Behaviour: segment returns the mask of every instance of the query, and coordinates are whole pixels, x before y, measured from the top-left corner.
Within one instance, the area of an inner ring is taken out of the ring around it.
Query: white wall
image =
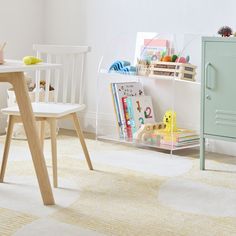
[[[92,48],[92,52],[88,59],[86,74],[86,97],[87,109],[84,122],[85,129],[89,131],[94,131],[95,125],[96,95],[97,89],[96,84],[98,64],[102,55],[105,55],[105,61],[109,63],[116,59],[123,58],[132,60],[136,33],[137,31],[161,32],[190,33],[206,35],[214,35],[220,26],[225,25],[229,25],[236,30],[235,13],[236,2],[233,0],[220,1],[210,0],[202,0],[192,1],[186,0],[172,1],[150,0],[122,0],[118,1],[112,0],[48,0],[46,3],[46,28],[45,41],[49,43],[82,44],[89,44]],[[199,115],[200,91],[198,87],[185,85],[177,85],[177,90],[175,97],[180,123],[184,123],[191,127],[195,127],[199,126]],[[161,112],[157,111],[157,116],[167,108],[171,100],[170,91],[171,84],[156,83],[151,82],[147,89],[149,93],[153,95],[157,94],[156,106]],[[236,151],[231,144],[225,149],[220,145],[215,145],[213,141],[210,148],[221,151],[236,155]],[[196,55],[191,55],[196,61],[200,61],[200,54]]]
[[[7,41],[7,45],[5,51],[5,58],[19,59],[28,54],[32,54],[32,44],[37,42],[41,42],[43,37],[43,26],[42,21],[43,7],[44,1],[42,0],[0,0],[0,43]],[[6,106],[6,87],[8,86],[1,83],[0,86],[0,107]],[[0,113],[0,133],[4,132],[6,125],[6,117],[3,117]]]
[[[97,89],[96,84],[98,64],[102,55],[105,55],[105,61],[109,64],[112,60],[120,58],[126,58],[132,61],[136,32],[144,31],[186,33],[203,34],[215,34],[219,27],[223,25],[229,25],[236,30],[235,11],[236,4],[234,0],[217,1],[213,0],[200,0],[196,1],[182,0],[177,1],[145,0],[122,0],[118,1],[112,0],[23,0],[0,0],[1,5],[0,12],[0,27],[1,29],[0,40],[8,40],[7,56],[16,58],[20,58],[24,55],[30,52],[32,43],[39,42],[65,44],[87,44],[92,47],[92,51],[88,57],[86,71],[86,97],[87,111],[83,114],[84,120],[84,129],[94,132],[95,124],[96,96]],[[178,105],[177,107],[180,123],[185,123],[192,127],[199,126],[199,90],[196,86],[178,85],[175,99]],[[158,95],[154,105],[157,107],[157,116],[166,109],[171,99],[170,92],[170,85],[163,83],[156,84],[150,83],[152,85],[147,87],[148,92],[153,95]],[[231,145],[225,149],[220,145],[215,145],[215,147],[221,147],[220,151],[231,153],[236,151]],[[200,60],[199,56],[191,54],[192,60]],[[157,90],[152,89],[154,85]]]

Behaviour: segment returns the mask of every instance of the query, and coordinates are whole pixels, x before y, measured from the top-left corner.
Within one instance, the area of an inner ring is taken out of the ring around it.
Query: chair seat
[[[54,103],[32,103],[33,112],[36,117],[52,117],[57,118],[62,117],[71,113],[80,111],[84,109],[85,107],[85,105],[84,104],[78,105],[80,104],[74,104]],[[10,107],[2,109],[1,111],[6,114],[11,115],[20,115],[18,106],[13,106],[15,107]]]

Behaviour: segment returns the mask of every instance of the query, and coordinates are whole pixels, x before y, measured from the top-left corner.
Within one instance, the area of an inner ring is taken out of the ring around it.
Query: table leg
[[[11,73],[11,79],[10,81],[13,86],[15,92],[16,98],[19,108],[22,120],[26,134],[34,166],[38,181],[41,193],[42,198],[45,205],[54,205],[54,200],[48,174],[44,157],[36,127],[36,122],[32,110],[31,102],[29,97],[26,83],[24,78],[24,74],[21,72],[18,73]]]
[[[8,124],[6,136],[4,147],[3,159],[2,160],[1,171],[0,178],[0,182],[3,182],[6,168],[8,158],[9,154],[10,145],[12,137],[13,130],[14,126],[14,116],[12,115],[10,115],[8,120]]]

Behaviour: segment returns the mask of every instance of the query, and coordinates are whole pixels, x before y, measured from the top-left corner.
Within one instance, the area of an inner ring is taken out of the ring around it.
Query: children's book
[[[128,97],[122,97],[122,101],[124,113],[125,122],[126,128],[127,138],[130,138],[128,139],[132,138],[132,128],[130,116],[128,111],[127,98]]]
[[[132,130],[132,134],[133,134],[140,128],[142,124],[150,123],[154,123],[155,122],[155,118],[153,106],[151,96],[141,96],[139,97],[127,97],[126,101],[129,120]]]
[[[167,132],[164,130],[159,130],[158,133],[160,135],[161,139],[160,138],[160,143],[164,145],[169,145],[169,146],[173,145],[177,147],[194,144],[199,142],[199,135],[196,131],[192,130],[179,128],[176,132],[171,133]]]
[[[118,126],[118,130],[120,138],[123,138],[124,137],[121,124],[121,119],[118,107],[118,103],[115,91],[115,87],[113,83],[111,83],[110,87],[111,85],[111,89],[112,95],[114,110],[115,110],[116,118]]]
[[[114,99],[115,103],[115,106],[120,133],[120,137],[124,137],[124,138],[128,137],[127,132],[126,122],[125,117],[125,113],[124,111],[122,98],[132,96],[130,97],[143,96],[144,94],[144,92],[142,84],[138,82],[126,82],[124,83],[114,83],[112,84],[113,90]]]
[[[144,39],[143,45],[141,47],[140,58],[141,60],[152,61],[160,60],[161,58],[161,53],[165,53],[167,56],[169,53],[169,42],[168,40],[160,39]]]
[[[162,142],[161,140],[160,144],[166,146],[167,146],[171,147],[169,146],[180,147],[194,145],[199,144],[199,139],[195,139],[197,140],[191,140],[183,142],[172,142],[174,143],[170,142]]]
[[[163,54],[164,52],[167,56],[169,53],[173,53],[172,44],[172,39],[170,35],[162,34],[162,35],[155,32],[138,32],[137,35],[136,40],[136,44],[135,55],[134,64],[138,63],[137,62],[137,59],[146,60],[150,62],[156,60],[160,60],[162,52]]]
[[[159,129],[158,134],[161,135],[163,140],[167,141],[171,141],[173,137],[174,141],[178,141],[178,142],[183,140],[190,139],[197,137],[199,137],[199,135],[196,131],[188,129],[178,128],[177,131],[176,131],[172,133],[171,132],[167,132],[164,130],[160,130]]]

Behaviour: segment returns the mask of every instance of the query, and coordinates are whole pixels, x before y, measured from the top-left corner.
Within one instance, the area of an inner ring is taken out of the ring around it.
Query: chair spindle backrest
[[[36,56],[43,59],[45,61],[43,62],[60,64],[63,66],[59,69],[51,70],[47,70],[45,74],[39,71],[36,71],[35,83],[36,85],[35,102],[51,102],[74,103],[83,104],[84,88],[84,69],[86,57],[87,53],[90,51],[90,47],[86,46],[73,46],[51,45],[44,45],[36,44],[32,47],[36,52]],[[40,81],[45,80],[45,92],[40,91]],[[53,97],[50,91],[50,85],[54,87]]]

